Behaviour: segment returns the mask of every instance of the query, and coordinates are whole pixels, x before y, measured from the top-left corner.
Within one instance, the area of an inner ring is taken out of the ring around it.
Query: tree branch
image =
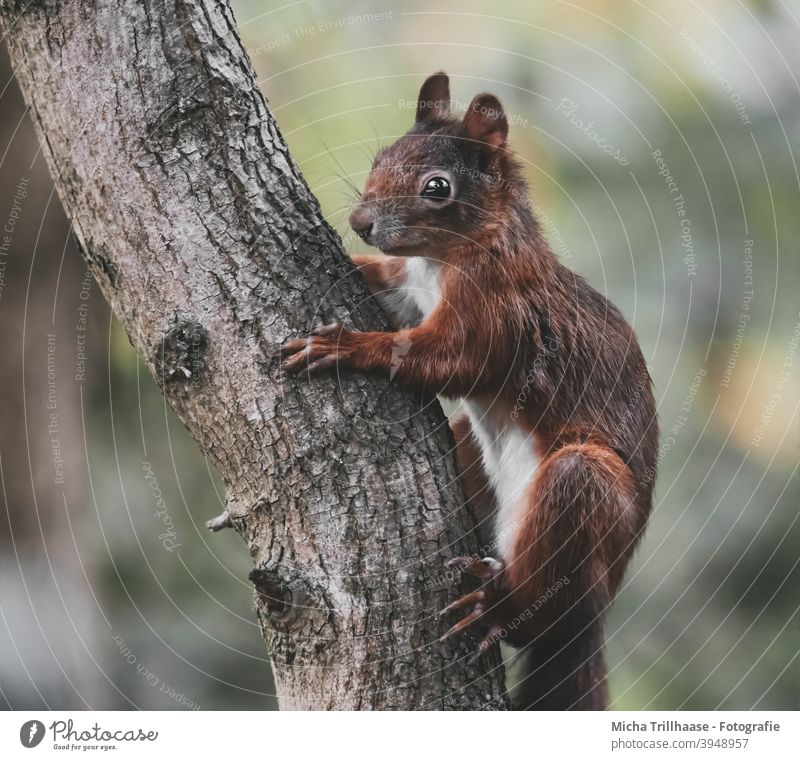
[[[261,94],[226,1],[203,0],[28,0],[0,2],[0,16],[12,59],[59,192],[85,256],[104,293],[173,408],[220,473],[227,489],[227,514],[252,553],[258,616],[272,661],[282,708],[406,708],[506,709],[498,652],[468,667],[468,642],[435,643],[445,626],[434,614],[457,594],[444,566],[448,558],[476,550],[473,515],[462,504],[447,423],[435,401],[421,409],[412,397],[385,382],[359,376],[293,381],[281,378],[273,347],[320,322],[348,319],[376,330],[386,326],[296,167]]]

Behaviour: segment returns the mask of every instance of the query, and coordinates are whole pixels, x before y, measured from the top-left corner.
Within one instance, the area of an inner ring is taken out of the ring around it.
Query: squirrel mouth
[[[377,243],[376,246],[380,251],[386,254],[392,253],[396,253],[404,251],[410,251],[415,250],[421,247],[422,243],[407,242],[409,243],[396,243],[392,244],[382,243]]]
[[[424,241],[419,239],[419,236],[414,234],[409,235],[408,230],[400,231],[391,230],[388,234],[373,236],[369,242],[384,253],[410,251],[420,248],[424,245]]]

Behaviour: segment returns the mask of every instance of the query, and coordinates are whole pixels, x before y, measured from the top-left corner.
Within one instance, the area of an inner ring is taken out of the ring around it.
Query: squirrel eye
[[[436,201],[446,200],[450,196],[451,188],[450,183],[446,178],[439,176],[435,176],[428,180],[421,192],[421,196]]]

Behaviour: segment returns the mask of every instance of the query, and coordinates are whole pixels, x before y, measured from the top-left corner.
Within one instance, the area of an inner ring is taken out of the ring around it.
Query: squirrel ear
[[[427,78],[419,91],[416,115],[416,121],[421,122],[427,120],[437,120],[449,118],[450,112],[449,77],[444,73],[438,72]]]
[[[463,119],[464,135],[470,140],[485,143],[495,150],[505,144],[508,133],[508,123],[501,102],[493,95],[485,93],[476,96],[471,102]]]

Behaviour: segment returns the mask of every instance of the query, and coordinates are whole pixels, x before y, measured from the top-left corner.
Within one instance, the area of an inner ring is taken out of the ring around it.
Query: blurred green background
[[[796,2],[518,2],[276,3],[236,0],[233,5],[244,42],[279,125],[327,217],[355,251],[345,220],[353,197],[349,184],[362,185],[375,150],[405,132],[413,118],[412,102],[424,77],[440,68],[450,74],[453,99],[464,106],[480,90],[498,94],[511,118],[511,143],[525,163],[531,191],[549,240],[562,259],[618,304],[635,326],[654,378],[663,434],[654,513],[649,529],[610,616],[607,635],[613,709],[800,708],[800,546],[798,464],[800,221],[800,5]],[[163,400],[98,291],[82,285],[85,275],[3,53],[0,216],[16,215],[11,250],[0,258],[0,312],[4,326],[0,451],[5,518],[0,521],[0,698],[6,708],[275,708],[268,659],[255,620],[245,547],[232,531],[209,535],[202,524],[223,508],[220,484]],[[82,315],[86,318],[85,375],[77,380],[74,359]]]

